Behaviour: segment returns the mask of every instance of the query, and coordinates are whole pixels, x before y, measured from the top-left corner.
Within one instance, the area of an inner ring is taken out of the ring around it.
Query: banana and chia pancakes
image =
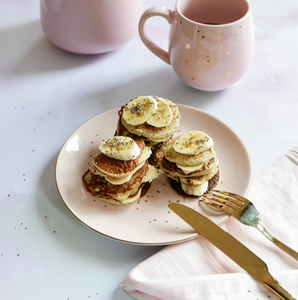
[[[120,135],[133,137],[138,136],[142,138],[147,146],[151,147],[152,153],[148,161],[157,167],[163,156],[162,148],[172,137],[174,133],[179,127],[181,117],[177,106],[172,101],[155,96],[139,96],[120,108],[119,114],[119,118],[115,135]]]
[[[175,190],[181,195],[197,197],[202,195],[215,187],[219,180],[219,171],[218,167],[219,161],[213,148],[214,144],[212,138],[205,133],[200,131],[191,131],[173,139],[164,146],[163,149],[164,156],[160,164],[160,168],[165,172],[169,179],[172,187]]]
[[[92,165],[83,176],[83,181],[86,189],[96,198],[115,204],[126,204],[135,202],[147,193],[153,180],[158,178],[158,169],[164,171],[168,178],[173,189],[183,196],[198,197],[212,189],[217,185],[220,176],[218,166],[219,162],[213,147],[214,143],[211,137],[200,131],[191,131],[177,137],[172,138],[179,126],[181,117],[178,108],[172,101],[156,96],[140,96],[133,99],[121,108],[118,113],[119,117],[114,137],[104,140],[99,147],[100,153],[94,159]]]
[[[156,168],[148,164],[148,159],[151,154],[150,148],[146,146],[143,140],[138,137],[134,140],[129,137],[117,136],[104,140],[99,146],[101,153],[93,160],[93,164],[83,176],[83,181],[87,191],[97,198],[115,204],[126,204],[134,202],[138,200],[146,194],[150,187],[152,180],[158,177],[158,172]]]

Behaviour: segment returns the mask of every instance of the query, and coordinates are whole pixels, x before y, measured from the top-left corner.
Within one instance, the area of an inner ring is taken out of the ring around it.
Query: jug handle
[[[161,59],[170,65],[171,65],[171,63],[169,53],[164,50],[151,41],[145,33],[144,28],[145,22],[150,18],[155,16],[159,16],[165,18],[170,25],[173,21],[173,11],[165,7],[159,6],[155,6],[146,10],[142,15],[139,22],[139,34],[143,42],[148,49]]]

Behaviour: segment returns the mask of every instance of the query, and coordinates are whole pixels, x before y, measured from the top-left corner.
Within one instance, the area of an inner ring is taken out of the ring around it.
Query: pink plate
[[[66,141],[62,147],[57,158],[55,174],[57,189],[64,204],[74,217],[87,227],[102,235],[112,239],[132,244],[147,245],[164,245],[173,244],[193,239],[199,236],[196,232],[173,212],[167,206],[169,202],[178,202],[193,208],[202,213],[219,225],[224,223],[229,217],[225,214],[219,214],[203,209],[203,204],[199,205],[198,199],[184,198],[173,191],[164,173],[160,171],[159,178],[154,181],[147,195],[139,201],[131,204],[123,205],[116,205],[97,200],[86,191],[82,183],[82,176],[88,168],[88,165],[99,152],[98,146],[103,139],[113,136],[118,118],[118,107],[96,116],[79,127]],[[204,131],[212,137],[215,143],[215,150],[218,156],[221,175],[221,181],[217,187],[219,189],[230,191],[243,195],[247,194],[251,183],[252,177],[250,158],[247,150],[240,138],[226,125],[214,117],[198,109],[180,104],[178,105],[181,115],[181,123],[177,135],[193,130]],[[116,124],[110,126],[106,124]]]

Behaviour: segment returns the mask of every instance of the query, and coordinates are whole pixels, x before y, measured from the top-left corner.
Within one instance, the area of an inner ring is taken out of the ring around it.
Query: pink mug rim
[[[245,0],[245,1],[247,5],[247,10],[245,14],[239,19],[235,21],[223,24],[214,25],[210,24],[206,24],[194,21],[188,18],[183,14],[179,8],[179,4],[183,1],[186,1],[184,0],[178,0],[176,3],[176,7],[175,5],[176,10],[181,17],[191,23],[205,27],[213,27],[217,28],[220,27],[225,27],[232,26],[238,23],[240,23],[250,14],[251,10],[251,8],[249,2]]]

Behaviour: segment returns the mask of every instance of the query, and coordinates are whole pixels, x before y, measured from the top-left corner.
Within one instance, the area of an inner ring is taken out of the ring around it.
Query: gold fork
[[[256,228],[268,238],[268,239],[274,243],[281,249],[293,257],[294,259],[298,260],[298,253],[289,247],[284,244],[273,236],[264,226],[261,222],[261,219],[259,211],[256,208],[249,200],[239,195],[233,193],[215,190],[208,193],[201,198],[202,202],[222,210],[231,215],[245,225],[252,226]]]

